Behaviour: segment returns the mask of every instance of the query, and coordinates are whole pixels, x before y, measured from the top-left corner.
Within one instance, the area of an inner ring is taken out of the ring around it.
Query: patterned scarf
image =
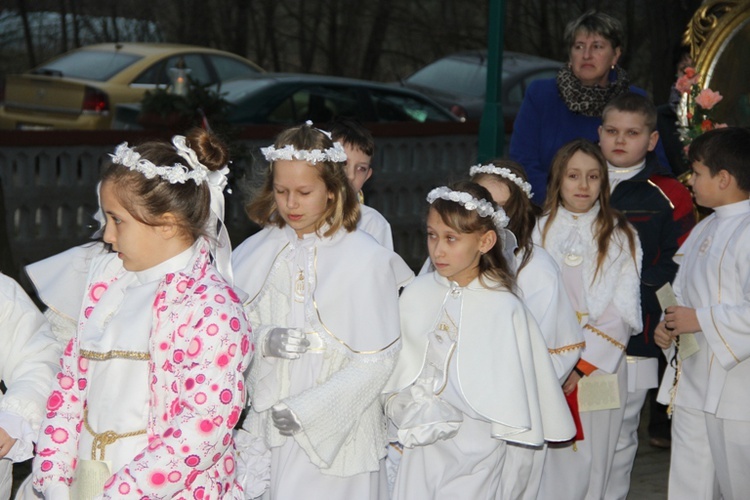
[[[560,96],[570,111],[587,116],[600,117],[604,107],[611,99],[629,90],[629,80],[625,71],[619,66],[615,66],[616,79],[603,88],[598,86],[584,86],[579,79],[573,73],[569,66],[563,66],[556,77],[557,88]]]

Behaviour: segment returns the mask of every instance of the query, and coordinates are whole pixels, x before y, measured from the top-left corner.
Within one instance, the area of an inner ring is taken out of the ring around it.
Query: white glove
[[[291,436],[301,430],[302,428],[301,424],[294,413],[285,404],[277,404],[272,407],[272,418],[274,426],[278,429],[280,434],[284,436]]]
[[[310,344],[305,334],[295,329],[287,328],[273,328],[267,335],[262,348],[262,352],[265,357],[274,357],[288,359],[298,359],[300,355],[306,352]]]

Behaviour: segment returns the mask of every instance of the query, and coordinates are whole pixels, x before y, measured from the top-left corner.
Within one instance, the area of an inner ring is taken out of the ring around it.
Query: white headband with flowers
[[[269,162],[273,162],[279,160],[300,160],[308,162],[314,165],[319,162],[345,162],[347,158],[343,145],[336,141],[331,148],[306,150],[298,150],[292,145],[287,145],[281,148],[276,148],[272,145],[261,149],[265,159]],[[315,128],[329,138],[331,138],[331,133]],[[311,128],[312,122],[308,120],[305,125]]]
[[[492,203],[484,199],[479,200],[473,197],[470,193],[452,190],[445,186],[432,189],[427,196],[427,201],[431,204],[438,198],[458,203],[468,210],[474,210],[482,217],[491,217],[494,224],[499,232],[506,228],[510,220],[503,209],[499,207],[496,208]]]
[[[179,163],[166,166],[158,166],[143,157],[133,148],[129,147],[126,141],[116,147],[114,154],[109,155],[113,163],[122,165],[133,171],[137,171],[150,180],[158,176],[172,184],[183,184],[189,180],[194,181],[198,186],[209,178],[210,171],[198,161],[197,156],[193,150],[187,146],[185,136],[174,136],[172,141],[176,151],[188,164],[191,168]]]
[[[518,176],[508,169],[503,167],[498,167],[492,164],[479,164],[471,167],[469,173],[471,177],[481,173],[498,175],[509,180],[515,184],[531,199],[533,195],[531,191],[532,188],[530,184]]]
[[[452,190],[445,186],[432,189],[427,196],[427,201],[431,204],[438,199],[442,199],[458,203],[466,209],[476,211],[480,217],[491,217],[500,241],[501,247],[501,251],[507,263],[511,269],[515,270],[515,251],[517,247],[517,241],[514,234],[507,227],[510,221],[510,219],[501,207],[495,207],[494,204],[484,199],[479,200],[473,197],[470,193]]]
[[[182,184],[191,180],[199,186],[206,182],[209,190],[211,215],[208,219],[206,228],[210,236],[209,243],[216,267],[226,280],[232,283],[233,279],[230,261],[231,257],[231,244],[227,230],[223,220],[225,209],[225,201],[223,192],[228,182],[227,176],[229,172],[228,165],[217,171],[211,171],[200,162],[195,151],[187,145],[186,136],[176,135],[171,140],[177,154],[184,159],[190,168],[180,163],[164,166],[158,166],[141,156],[135,149],[128,146],[127,142],[121,143],[110,156],[113,163],[121,165],[133,171],[137,171],[150,180],[158,176],[171,184]]]

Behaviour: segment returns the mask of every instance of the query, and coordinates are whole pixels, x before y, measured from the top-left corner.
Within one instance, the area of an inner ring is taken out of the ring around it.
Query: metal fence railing
[[[4,131],[0,138],[0,176],[2,180],[8,232],[16,265],[20,267],[87,241],[94,229],[93,215],[97,207],[95,188],[103,162],[116,145],[124,140],[134,144],[144,138],[142,133],[124,131],[90,132],[26,132]],[[424,239],[423,216],[426,211],[425,194],[436,185],[464,177],[477,155],[476,126],[464,124],[423,124],[409,127],[380,125],[372,128],[376,139],[376,151],[373,163],[374,175],[365,187],[367,204],[379,210],[391,223],[396,251],[414,268],[419,268],[426,255]],[[259,147],[269,144],[278,129],[268,129],[245,135],[239,140],[250,154],[236,163],[242,173],[251,173],[235,180],[234,192],[227,197],[226,222],[235,245],[251,234],[255,229],[245,216],[244,205],[249,195],[249,184],[263,173],[265,168],[257,153]]]

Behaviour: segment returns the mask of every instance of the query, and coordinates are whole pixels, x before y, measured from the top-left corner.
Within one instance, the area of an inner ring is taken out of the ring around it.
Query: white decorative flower
[[[436,199],[442,199],[455,202],[461,204],[465,209],[477,211],[478,215],[482,217],[492,217],[493,223],[499,231],[507,227],[509,220],[504,210],[498,206],[497,210],[492,203],[484,199],[478,200],[469,193],[466,192],[454,191],[445,186],[435,188],[428,193],[427,198],[428,203],[432,204]]]
[[[509,180],[515,184],[526,194],[528,198],[532,198],[531,185],[505,167],[498,167],[492,164],[479,164],[471,167],[469,172],[471,177],[481,173],[490,174],[494,174]]]
[[[116,147],[114,154],[110,154],[113,163],[122,165],[133,171],[139,172],[150,180],[158,176],[172,184],[178,183],[183,184],[189,180],[193,180],[198,186],[208,178],[209,170],[199,162],[196,153],[186,145],[185,136],[175,136],[172,141],[178,155],[185,159],[191,168],[179,163],[169,166],[158,166],[145,159],[125,142]]]
[[[492,216],[494,222],[496,227],[501,228],[506,228],[510,221],[510,219],[502,208],[498,207],[498,208]]]
[[[314,165],[318,163],[327,161],[337,163],[346,161],[347,157],[342,145],[336,141],[333,148],[327,148],[324,152],[319,149],[307,150],[298,150],[292,145],[287,145],[277,149],[272,145],[260,149],[266,161],[271,162],[282,160],[299,160],[308,162]]]

